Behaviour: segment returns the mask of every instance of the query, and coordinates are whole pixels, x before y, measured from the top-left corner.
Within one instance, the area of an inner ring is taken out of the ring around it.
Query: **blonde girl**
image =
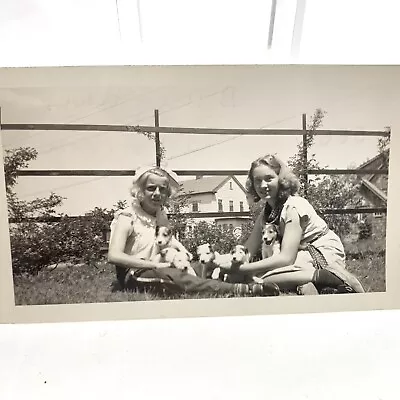
[[[137,282],[143,282],[158,283],[175,291],[191,293],[208,292],[221,294],[240,295],[252,294],[257,295],[277,294],[277,288],[274,284],[260,285],[233,284],[206,279],[191,275],[181,270],[174,268],[168,263],[156,262],[152,260],[158,251],[155,242],[155,230],[157,225],[168,225],[168,220],[165,210],[165,206],[169,198],[177,193],[180,188],[176,174],[165,168],[149,166],[140,168],[136,171],[131,192],[132,196],[132,202],[126,209],[117,211],[111,224],[111,234],[108,255],[108,261],[116,266],[118,281],[123,288],[134,287]],[[176,246],[182,251],[187,251],[182,244],[176,241]]]

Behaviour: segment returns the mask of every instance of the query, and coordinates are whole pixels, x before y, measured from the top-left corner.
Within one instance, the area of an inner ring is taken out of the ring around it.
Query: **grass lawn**
[[[96,266],[78,265],[60,268],[53,270],[44,270],[35,276],[19,276],[14,278],[15,298],[17,305],[66,304],[152,300],[161,300],[159,296],[149,293],[122,292],[113,290],[115,282],[115,271],[114,267],[105,262],[99,262]],[[385,291],[385,268],[384,241],[368,240],[361,242],[345,244],[347,255],[347,268],[359,278],[367,292],[380,292]],[[214,295],[181,295],[176,298],[210,298]]]

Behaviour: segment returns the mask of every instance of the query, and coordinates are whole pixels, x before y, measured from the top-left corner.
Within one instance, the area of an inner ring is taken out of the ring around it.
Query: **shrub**
[[[371,237],[372,235],[372,224],[370,220],[366,219],[359,223],[359,233],[358,235],[359,239],[367,239]]]
[[[109,226],[114,210],[96,208],[81,218],[73,218],[63,215],[58,222],[52,223],[22,222],[13,227],[10,234],[13,273],[17,275],[22,273],[35,274],[46,266],[63,262],[77,263],[75,262],[92,263],[101,259],[105,243],[103,233]]]
[[[194,255],[196,255],[197,246],[204,243],[209,243],[213,245],[215,250],[221,253],[226,253],[230,251],[233,245],[238,244],[239,240],[233,235],[233,228],[229,227],[225,228],[212,223],[202,221],[195,225],[193,229],[190,233],[186,233],[181,239],[182,244]]]

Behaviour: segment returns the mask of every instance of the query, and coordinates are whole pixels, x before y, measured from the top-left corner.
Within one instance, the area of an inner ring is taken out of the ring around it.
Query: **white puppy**
[[[167,262],[171,263],[171,266],[184,271],[192,275],[197,276],[194,270],[191,266],[189,257],[187,253],[179,251],[172,247],[168,247],[161,250],[159,254],[158,262]]]
[[[212,247],[209,243],[205,243],[198,246],[196,251],[199,261],[202,266],[202,272],[201,274],[203,278],[211,278],[211,276],[216,266],[214,262],[215,258],[215,253]]]

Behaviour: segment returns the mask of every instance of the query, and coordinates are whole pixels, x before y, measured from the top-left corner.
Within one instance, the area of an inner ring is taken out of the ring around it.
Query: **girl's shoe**
[[[249,284],[251,295],[256,296],[279,296],[281,292],[279,287],[277,284],[268,282],[265,282],[261,283],[257,283]]]

